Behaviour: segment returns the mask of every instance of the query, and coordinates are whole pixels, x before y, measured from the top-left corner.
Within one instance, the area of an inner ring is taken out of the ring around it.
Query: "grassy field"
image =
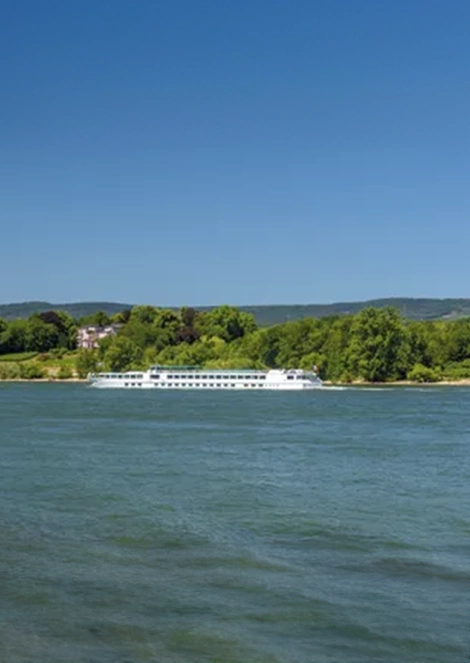
[[[22,353],[12,353],[8,354],[0,355],[0,362],[21,362],[33,359],[39,355],[35,352],[24,352]]]
[[[28,353],[21,353],[0,355],[0,380],[5,379],[9,380],[16,379],[70,379],[78,377],[75,368],[75,363],[78,352],[67,352],[60,355],[54,352],[41,354],[30,352]]]

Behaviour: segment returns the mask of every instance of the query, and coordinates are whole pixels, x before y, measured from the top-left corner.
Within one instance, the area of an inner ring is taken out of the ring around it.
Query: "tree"
[[[80,350],[75,361],[75,367],[78,374],[80,378],[86,377],[90,373],[94,373],[98,371],[99,365],[99,355],[97,350],[84,349]]]
[[[108,314],[103,311],[98,311],[94,313],[84,317],[79,320],[81,326],[90,325],[94,325],[102,327],[107,326],[111,323],[111,319]]]
[[[140,348],[128,338],[120,336],[116,336],[112,341],[105,354],[105,363],[106,367],[109,371],[118,372],[125,371],[138,366],[143,356],[142,348]]]
[[[470,321],[467,319],[462,319],[449,323],[446,346],[446,361],[451,362],[460,362],[470,357]]]
[[[253,315],[239,311],[237,308],[223,305],[209,312],[205,312],[197,318],[196,326],[202,335],[209,337],[218,337],[228,342],[232,341],[245,335],[256,331],[257,326]]]
[[[278,364],[285,367],[299,367],[302,363],[304,358],[308,356],[312,360],[309,367],[311,368],[312,364],[318,363],[326,337],[327,330],[324,324],[319,320],[311,318],[304,318],[306,319],[285,323],[282,327],[278,345],[279,349],[277,360]]]
[[[344,316],[329,320],[328,335],[322,348],[323,360],[315,362],[319,364],[322,377],[332,381],[350,381],[352,377],[348,373],[347,350],[353,318],[352,316]],[[328,324],[325,319],[324,324]]]
[[[0,333],[0,354],[16,353],[25,351],[25,339],[28,325],[27,321],[20,319],[14,320],[8,323],[5,330]]]
[[[181,308],[179,314],[181,321],[181,325],[176,334],[175,339],[176,343],[186,343],[190,344],[195,342],[200,337],[200,333],[196,327],[198,312],[192,308]]]
[[[128,321],[131,323],[138,322],[142,324],[152,324],[159,313],[159,309],[153,306],[147,305],[139,305],[133,307],[130,311]]]
[[[127,324],[130,318],[131,313],[131,309],[126,309],[124,310],[119,312],[111,316],[111,323],[116,324]]]
[[[55,327],[57,334],[56,346],[72,350],[76,347],[77,326],[74,320],[69,314],[64,311],[45,311],[47,312],[40,313],[31,317],[30,320],[37,319],[45,323]]]
[[[27,321],[26,330],[24,340],[24,346],[26,351],[43,352],[47,352],[58,345],[59,335],[57,328],[54,324],[43,322],[41,318],[34,316]]]
[[[146,324],[137,319],[131,319],[119,332],[119,336],[128,338],[137,346],[142,349],[143,349],[156,344],[159,336],[159,330],[154,327],[153,324]]]
[[[347,350],[347,366],[353,377],[373,382],[400,379],[405,378],[410,362],[410,348],[408,336],[404,328],[400,315],[396,310],[391,308],[377,309],[371,307],[363,310],[354,317],[351,327],[349,344]]]

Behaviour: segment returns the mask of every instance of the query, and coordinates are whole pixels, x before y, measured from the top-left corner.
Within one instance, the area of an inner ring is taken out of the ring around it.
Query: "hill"
[[[360,302],[349,302],[325,304],[291,305],[241,306],[240,309],[253,314],[259,325],[264,326],[310,317],[319,318],[336,315],[354,314],[366,307],[371,306],[379,308],[390,306],[398,309],[406,318],[416,320],[434,320],[453,319],[470,316],[470,299],[396,298],[385,298]],[[97,311],[103,311],[110,315],[132,307],[131,304],[108,302],[82,302],[58,304],[40,301],[0,305],[0,318],[7,320],[19,318],[26,318],[35,313],[51,310],[64,310],[77,319],[91,314]],[[215,307],[196,307],[200,310],[210,310]]]
[[[60,311],[65,311],[70,314],[73,318],[78,319],[86,316],[98,311],[103,311],[110,315],[114,314],[131,307],[131,305],[119,303],[105,302],[83,302],[58,304],[42,301],[33,301],[29,302],[6,304],[0,304],[0,319],[9,320],[20,318],[27,318],[33,314],[53,310]]]
[[[367,307],[373,307],[377,308],[392,307],[398,309],[404,317],[413,320],[435,320],[456,319],[462,317],[470,316],[470,299],[396,298],[386,298],[357,302],[343,302],[328,304],[291,305],[259,306],[253,306],[239,307],[253,314],[260,326],[275,324],[307,317],[321,318],[330,316],[354,314]]]

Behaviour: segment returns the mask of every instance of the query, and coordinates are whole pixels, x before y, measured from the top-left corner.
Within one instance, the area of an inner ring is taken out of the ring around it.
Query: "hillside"
[[[328,304],[249,306],[241,306],[240,309],[252,313],[260,326],[265,326],[308,317],[321,318],[334,315],[354,314],[366,307],[371,306],[379,308],[390,306],[397,308],[407,319],[422,320],[453,319],[461,317],[470,316],[470,299],[442,299],[386,298],[359,302],[348,302]],[[0,305],[0,318],[7,320],[18,318],[26,318],[35,313],[50,310],[64,310],[77,319],[99,311],[103,311],[110,315],[131,307],[131,304],[108,302],[82,302],[59,304],[40,301]],[[199,310],[210,310],[214,307],[198,307]]]
[[[73,318],[78,319],[86,316],[98,311],[103,311],[110,315],[114,314],[131,307],[131,305],[119,303],[107,302],[84,302],[57,304],[42,301],[33,301],[29,302],[6,304],[0,304],[0,319],[9,320],[20,318],[27,318],[33,314],[53,310],[60,310],[65,311],[70,314]]]

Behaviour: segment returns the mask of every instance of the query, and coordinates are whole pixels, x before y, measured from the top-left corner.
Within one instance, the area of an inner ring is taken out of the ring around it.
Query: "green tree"
[[[59,333],[56,326],[53,324],[44,322],[39,316],[34,316],[27,321],[27,322],[24,340],[24,346],[26,351],[42,352],[46,352],[57,346],[59,341]]]
[[[56,327],[58,336],[57,345],[68,350],[72,350],[76,348],[77,330],[77,326],[75,320],[66,311],[50,311],[39,315],[40,319],[47,323],[52,324]]]
[[[111,323],[114,324],[127,324],[130,318],[131,313],[131,309],[126,309],[124,310],[119,312],[111,316]]]
[[[322,349],[323,360],[317,362],[320,368],[320,373],[323,378],[333,381],[351,381],[351,376],[348,372],[348,363],[347,350],[351,332],[351,328],[354,318],[351,316],[338,317],[328,321],[328,334]]]
[[[136,322],[149,325],[154,323],[155,320],[159,313],[159,309],[153,306],[147,305],[139,305],[133,307],[130,311],[128,322],[132,323]]]
[[[99,369],[99,354],[97,350],[83,349],[78,352],[75,362],[75,366],[77,373],[80,378],[84,378],[90,373],[96,373]]]
[[[312,364],[318,364],[322,354],[322,349],[327,336],[327,328],[322,321],[311,318],[305,318],[305,319],[292,322],[283,323],[278,345],[279,349],[277,357],[278,365],[288,368],[297,368],[304,364],[307,357],[310,363],[308,367],[311,368]]]
[[[0,333],[0,354],[24,352],[26,348],[25,341],[28,324],[26,320],[19,319],[9,322],[3,332]]]
[[[130,369],[139,367],[143,356],[142,348],[140,348],[128,338],[120,336],[116,336],[112,341],[105,353],[105,363],[106,367],[109,371],[118,372],[125,371]]]
[[[462,319],[449,323],[446,346],[446,355],[445,360],[449,362],[460,362],[470,357],[470,321],[467,319]]]
[[[202,335],[209,337],[218,337],[228,342],[232,341],[245,335],[254,332],[257,328],[254,316],[245,312],[241,312],[237,308],[223,305],[209,312],[205,312],[197,317],[196,327]]]
[[[103,311],[97,311],[92,314],[85,316],[79,320],[80,326],[89,326],[94,325],[103,327],[111,324],[111,319],[109,315]]]
[[[119,331],[119,336],[127,338],[133,342],[137,346],[142,349],[152,346],[157,344],[161,332],[152,324],[144,323],[137,319],[133,319]],[[164,341],[162,345],[166,345]]]
[[[400,316],[399,312],[391,308],[377,309],[368,307],[355,316],[351,325],[350,338],[347,350],[348,369],[353,377],[373,382],[401,379],[405,377],[410,365],[410,349],[409,340]]]

